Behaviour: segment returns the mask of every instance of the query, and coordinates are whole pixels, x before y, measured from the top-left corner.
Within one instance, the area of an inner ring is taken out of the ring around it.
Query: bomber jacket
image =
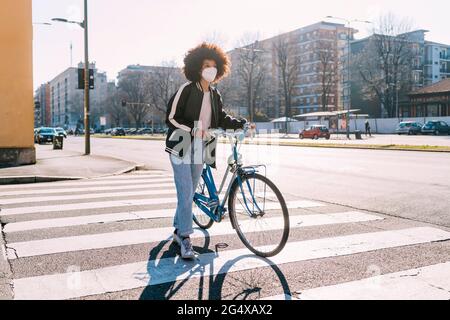
[[[204,95],[203,89],[199,82],[187,82],[179,88],[179,89],[171,98],[167,107],[166,123],[169,129],[167,134],[166,143],[166,152],[170,153],[179,157],[183,157],[183,150],[176,146],[182,143],[191,143],[197,128],[196,125],[199,119]],[[212,113],[211,124],[210,129],[221,128],[225,130],[231,129],[235,130],[242,129],[247,121],[245,119],[239,120],[227,114],[223,109],[223,100],[217,88],[210,86],[211,103]],[[190,141],[182,141],[187,136],[191,137]],[[183,130],[181,135],[178,129]]]

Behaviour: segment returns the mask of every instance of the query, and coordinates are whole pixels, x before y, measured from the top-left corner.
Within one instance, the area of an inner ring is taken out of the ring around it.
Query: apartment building
[[[398,104],[399,116],[404,117],[410,116],[410,100],[408,94],[416,91],[422,88],[436,83],[444,79],[450,78],[450,46],[425,40],[426,36],[427,30],[420,29],[414,31],[399,35],[399,39],[407,40],[410,47],[411,56],[410,67],[411,75],[407,88],[398,93]],[[364,112],[376,117],[387,117],[384,108],[376,98],[368,98],[361,94],[361,89],[363,86],[360,79],[352,82],[352,95],[351,99],[353,107],[360,108]],[[366,48],[374,38],[374,34],[366,38],[354,41],[351,44],[352,55],[356,55]],[[358,69],[354,69],[354,73],[351,78],[358,79]]]
[[[447,45],[429,41],[425,41],[424,60],[424,85],[430,85],[445,79],[450,78],[450,45]]]
[[[46,126],[50,126],[52,121],[51,116],[50,90],[50,85],[51,84],[47,83],[40,86],[35,92],[35,106],[38,106],[38,108],[35,108],[35,127]]]
[[[342,93],[347,85],[345,81],[346,70],[346,60],[349,42],[353,40],[357,30],[349,28],[342,24],[325,22],[320,22],[302,28],[267,39],[258,42],[258,49],[265,62],[267,78],[271,88],[265,92],[271,92],[273,97],[269,97],[264,104],[264,111],[269,117],[274,118],[285,115],[284,99],[281,91],[281,77],[280,70],[277,66],[277,55],[275,47],[280,41],[287,41],[292,49],[292,58],[297,60],[298,65],[293,86],[290,115],[295,115],[319,111],[325,106],[326,112],[344,108],[345,100],[349,100],[349,94]],[[242,50],[248,50],[248,46],[235,49],[229,52],[233,63],[233,68],[230,82],[235,86],[242,85],[239,74],[240,64],[239,55]],[[248,109],[247,103],[240,98],[234,104],[234,110],[242,114],[242,109]],[[324,91],[323,71],[328,72],[331,81],[330,88]],[[329,52],[328,69],[324,70],[324,63],[321,54],[324,50]]]
[[[78,89],[78,69],[79,68],[84,68],[84,63],[80,63],[77,68],[69,68],[62,72],[49,82],[50,89],[51,123],[52,127],[74,128],[78,125],[83,125],[84,117],[84,94],[83,90]],[[91,114],[96,113],[107,96],[107,78],[106,73],[98,71],[94,62],[89,67],[94,70],[94,88],[90,92],[90,98]],[[92,126],[98,126],[98,119],[92,119]]]

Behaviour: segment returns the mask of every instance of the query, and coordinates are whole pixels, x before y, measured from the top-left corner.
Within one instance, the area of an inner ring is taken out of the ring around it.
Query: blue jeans
[[[197,188],[202,172],[204,164],[203,143],[196,141],[195,146],[197,147],[191,147],[191,149],[184,159],[177,158],[176,156],[170,155],[170,160],[172,165],[177,193],[177,208],[175,214],[173,226],[178,230],[178,235],[181,237],[187,237],[193,233],[193,214],[192,210],[194,194]]]

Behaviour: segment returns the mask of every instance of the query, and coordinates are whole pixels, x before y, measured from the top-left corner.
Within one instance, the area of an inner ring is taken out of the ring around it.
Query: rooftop
[[[425,94],[444,93],[449,92],[450,94],[450,78],[448,78],[440,81],[431,85],[427,86],[417,90],[410,93],[410,95],[421,95]]]

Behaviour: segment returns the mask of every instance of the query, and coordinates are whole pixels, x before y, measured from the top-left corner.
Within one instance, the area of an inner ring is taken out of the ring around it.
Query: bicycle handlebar
[[[211,134],[215,136],[222,136],[232,138],[236,138],[240,141],[244,140],[246,134],[248,130],[248,128],[247,126],[242,129],[234,131],[231,130],[227,131],[222,129],[216,129],[208,131]]]

